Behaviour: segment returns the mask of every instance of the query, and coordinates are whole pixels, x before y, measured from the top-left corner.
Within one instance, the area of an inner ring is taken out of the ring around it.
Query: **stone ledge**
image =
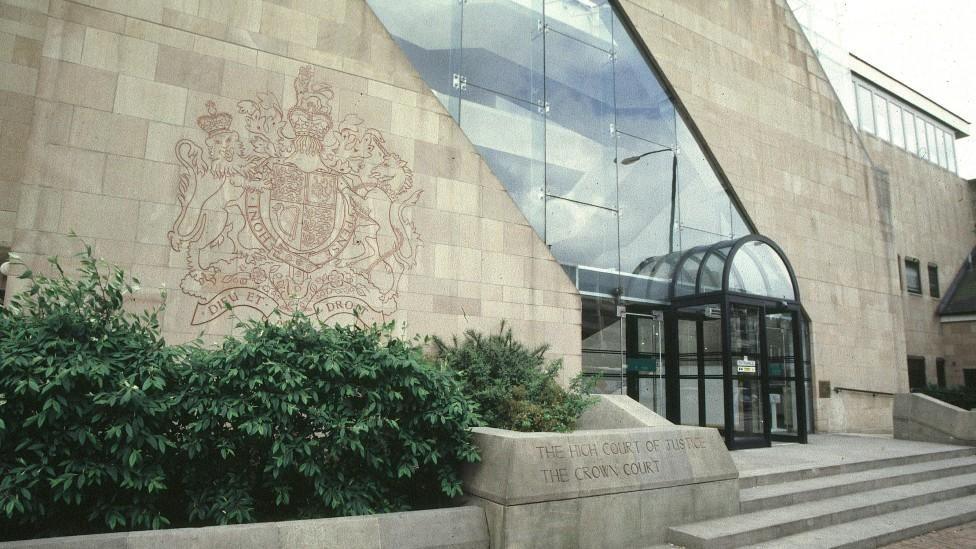
[[[146,531],[39,539],[0,543],[0,549],[152,549],[165,548],[196,549],[210,548],[261,549],[290,548],[345,549],[351,547],[374,549],[489,549],[489,538],[485,513],[480,507],[468,506],[441,509],[360,516],[227,526]]]
[[[895,394],[893,409],[894,437],[898,439],[913,440],[963,445],[976,446],[976,412],[968,411],[926,395],[917,393]]]

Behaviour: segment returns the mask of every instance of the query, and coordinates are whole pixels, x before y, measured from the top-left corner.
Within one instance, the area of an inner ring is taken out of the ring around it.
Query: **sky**
[[[846,35],[850,51],[971,123],[976,133],[976,11],[976,0],[846,0],[848,15]],[[956,141],[959,174],[966,179],[976,178],[976,136]]]

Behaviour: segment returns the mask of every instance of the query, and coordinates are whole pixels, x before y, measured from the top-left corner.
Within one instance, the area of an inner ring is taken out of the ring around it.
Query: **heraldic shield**
[[[196,122],[206,134],[203,147],[186,138],[174,145],[180,168],[177,195],[181,210],[168,235],[172,249],[183,253],[188,271],[181,283],[181,291],[198,300],[191,323],[197,326],[214,320],[230,308],[249,307],[266,316],[274,311],[314,313],[324,320],[335,315],[372,312],[384,318],[396,311],[399,285],[404,273],[416,265],[416,251],[421,242],[410,215],[422,191],[413,189],[412,173],[404,160],[389,149],[381,133],[350,112],[336,125],[330,103],[334,93],[326,83],[315,81],[312,67],[303,67],[294,82],[295,104],[285,111],[275,96],[265,92],[237,104],[247,139],[242,139],[233,115],[219,111],[212,100]]]

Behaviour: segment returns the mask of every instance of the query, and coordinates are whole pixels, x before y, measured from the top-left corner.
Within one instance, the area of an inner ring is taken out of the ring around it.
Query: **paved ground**
[[[976,548],[976,522],[971,522],[954,527],[934,532],[921,536],[904,540],[884,547],[886,549],[938,549],[942,548],[949,549]]]
[[[850,463],[920,454],[938,451],[959,449],[959,447],[925,442],[897,440],[888,435],[865,435],[830,434],[826,435],[810,435],[809,444],[785,443],[774,443],[772,447],[730,452],[741,476],[748,476]]]

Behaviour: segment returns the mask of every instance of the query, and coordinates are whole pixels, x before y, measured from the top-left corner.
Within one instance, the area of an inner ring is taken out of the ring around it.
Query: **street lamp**
[[[663,149],[654,150],[643,153],[639,155],[633,156],[624,159],[619,163],[622,165],[630,165],[635,163],[644,157],[653,154],[661,152],[673,150],[670,148],[661,148]]]

